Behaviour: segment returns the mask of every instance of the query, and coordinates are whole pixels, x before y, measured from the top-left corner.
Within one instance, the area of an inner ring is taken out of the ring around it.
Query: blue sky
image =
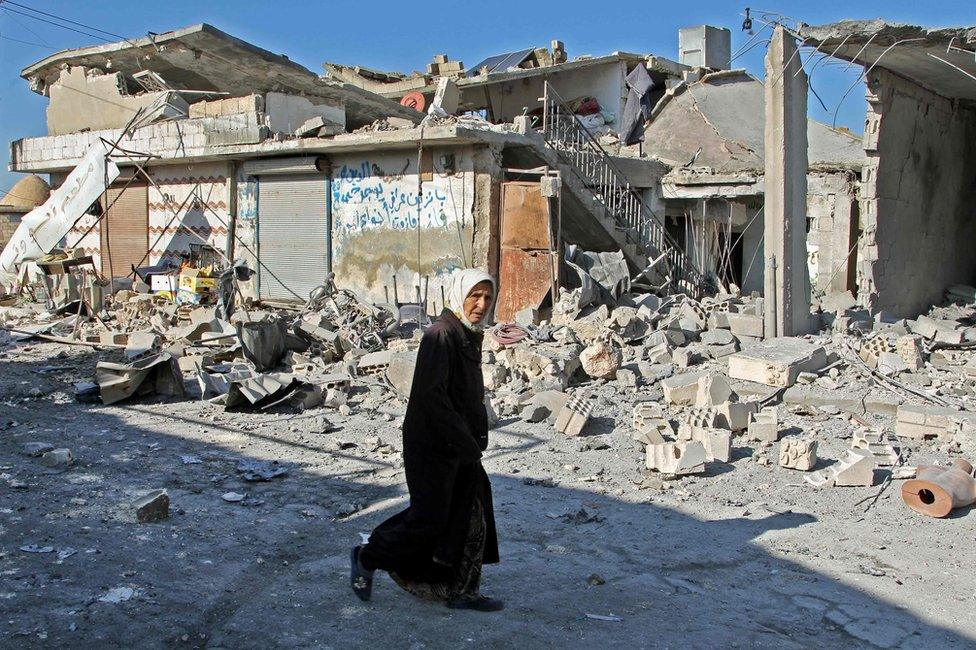
[[[414,3],[383,0],[338,3],[291,0],[209,0],[169,0],[162,2],[51,0],[15,0],[21,4],[129,38],[205,22],[273,52],[280,53],[318,73],[324,60],[392,70],[423,70],[433,54],[442,53],[471,65],[491,54],[546,44],[555,37],[565,42],[570,58],[583,54],[599,55],[614,51],[645,52],[677,59],[677,29],[704,23],[731,28],[733,53],[751,38],[740,30],[745,2],[701,0],[692,3],[668,2],[599,3],[568,0],[558,3],[527,4],[523,2]],[[31,92],[18,73],[25,66],[57,50],[96,44],[103,41],[17,14],[24,9],[0,1],[0,138],[5,144],[20,137],[45,135],[45,98]],[[943,0],[936,2],[863,0],[857,3],[822,0],[815,2],[767,2],[753,11],[777,12],[812,25],[850,18],[884,18],[889,21],[936,26],[976,24],[976,10],[972,0]],[[831,123],[838,102],[860,73],[860,68],[837,64],[818,66],[811,82],[829,110],[825,111],[811,95],[809,109],[812,117]],[[864,113],[863,87],[852,90],[838,112],[838,125],[862,132]],[[762,77],[763,42],[741,55],[733,64]],[[6,171],[10,151],[5,145],[0,190],[7,190],[21,176]]]

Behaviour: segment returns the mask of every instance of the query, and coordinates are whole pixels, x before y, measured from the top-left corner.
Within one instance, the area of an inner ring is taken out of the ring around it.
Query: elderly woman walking
[[[400,587],[418,597],[442,602],[451,608],[490,611],[502,610],[502,602],[479,593],[482,564],[499,562],[490,483],[480,461],[488,442],[488,427],[481,364],[482,330],[489,320],[496,293],[494,280],[481,270],[467,269],[456,272],[450,293],[450,304],[425,333],[420,344],[403,430],[403,456],[410,506],[379,525],[370,536],[368,544],[353,548],[351,562],[351,582],[354,593],[362,600],[370,599],[374,570],[385,570]]]

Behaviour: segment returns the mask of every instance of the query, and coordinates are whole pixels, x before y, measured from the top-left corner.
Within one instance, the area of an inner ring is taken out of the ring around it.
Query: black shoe
[[[370,601],[373,579],[373,571],[364,568],[359,558],[362,546],[354,546],[351,552],[351,568],[350,581],[351,587],[357,597],[364,601]]]
[[[453,609],[461,609],[485,612],[496,612],[504,609],[504,603],[500,600],[479,594],[472,596],[466,596],[445,602],[447,607]]]

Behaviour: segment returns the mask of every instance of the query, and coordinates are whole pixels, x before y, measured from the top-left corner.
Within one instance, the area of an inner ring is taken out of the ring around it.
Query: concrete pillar
[[[807,265],[806,237],[807,149],[807,76],[802,70],[796,41],[777,25],[772,37],[765,60],[765,146],[764,251],[766,272],[764,282],[766,336],[789,336],[807,333],[811,329],[809,276]]]

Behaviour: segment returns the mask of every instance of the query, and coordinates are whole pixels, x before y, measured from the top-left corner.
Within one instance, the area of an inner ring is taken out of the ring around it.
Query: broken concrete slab
[[[96,366],[96,382],[99,386],[103,404],[112,404],[136,395],[143,395],[153,393],[166,396],[185,396],[186,392],[182,374],[175,359],[166,352],[153,356],[144,358],[129,364],[99,362]]]
[[[300,386],[302,382],[289,373],[269,373],[242,380],[231,382],[224,400],[225,409],[229,411],[236,411],[252,409],[261,410],[268,408],[276,404]]]
[[[787,338],[781,337],[761,342],[750,348],[729,356],[729,378],[752,381],[775,387],[788,387],[794,384],[800,372],[814,372],[827,365],[827,356],[823,347],[799,338]]]

